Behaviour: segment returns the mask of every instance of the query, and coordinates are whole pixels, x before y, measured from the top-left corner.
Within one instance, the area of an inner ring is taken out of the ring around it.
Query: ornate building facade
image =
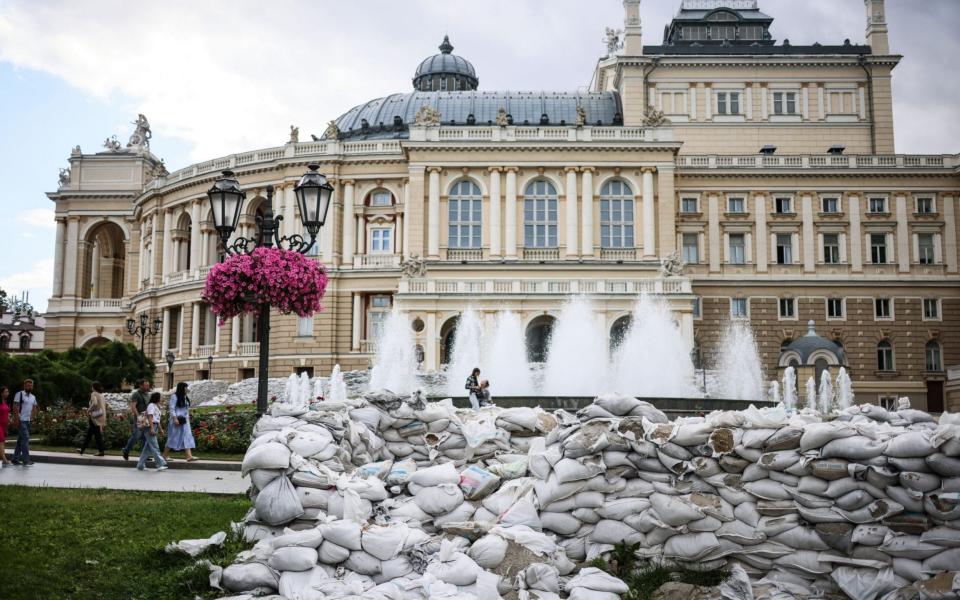
[[[489,320],[504,307],[521,313],[533,356],[562,304],[573,293],[592,297],[598,322],[615,333],[640,292],[666,298],[689,345],[712,357],[726,322],[744,318],[753,325],[768,379],[788,364],[811,369],[846,364],[859,399],[874,402],[909,394],[917,405],[942,410],[946,365],[960,363],[960,298],[956,215],[960,193],[960,156],[895,154],[891,74],[901,58],[889,49],[883,0],[866,0],[866,44],[798,46],[774,40],[756,0],[685,0],[660,45],[643,45],[640,0],[626,0],[623,30],[608,30],[607,55],[601,58],[589,93],[485,92],[473,67],[445,38],[438,54],[421,61],[412,90],[363,103],[331,122],[323,138],[276,147],[233,154],[171,172],[149,150],[149,127],[142,115],[127,147],[108,139],[105,151],[87,155],[76,147],[56,193],[57,237],[54,289],[47,316],[47,347],[57,349],[126,337],[124,321],[141,311],[163,316],[163,334],[147,343],[156,362],[170,349],[177,355],[176,378],[255,376],[258,342],[253,318],[238,318],[220,329],[200,297],[204,278],[219,252],[205,193],[224,168],[234,170],[248,194],[240,232],[251,233],[269,183],[277,189],[273,209],[285,217],[282,234],[299,232],[293,187],[310,162],[317,162],[337,188],[316,252],[331,276],[324,312],[311,319],[277,315],[273,320],[271,374],[368,367],[385,316],[395,305],[408,312],[426,370],[442,366],[458,314],[470,304]],[[663,270],[661,261],[675,253],[685,264],[681,275]],[[798,344],[811,323],[823,342]]]

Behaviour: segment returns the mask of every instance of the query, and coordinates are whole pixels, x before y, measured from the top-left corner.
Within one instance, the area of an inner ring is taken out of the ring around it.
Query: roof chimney
[[[640,8],[641,0],[624,0],[623,5],[625,10],[623,55],[627,56],[639,56],[643,54]]]
[[[874,54],[882,55],[886,55],[890,53],[885,8],[885,0],[864,0],[867,13],[866,42],[871,47]]]

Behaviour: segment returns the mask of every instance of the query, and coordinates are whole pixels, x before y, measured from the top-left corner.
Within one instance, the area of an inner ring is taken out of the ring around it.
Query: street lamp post
[[[173,367],[176,357],[173,352],[168,350],[165,356],[165,358],[168,367],[167,371],[168,379],[168,383],[167,385],[168,389],[172,389],[174,382],[173,371]]]
[[[208,380],[212,380],[212,370],[214,359],[213,355],[212,354],[207,357],[208,368],[207,373],[208,374],[207,378]]]
[[[156,317],[151,324],[148,313],[144,312],[139,315],[138,319],[128,318],[126,324],[128,332],[133,336],[140,339],[139,376],[141,379],[145,377],[145,356],[144,347],[146,338],[157,335],[161,329],[162,323],[162,318]]]
[[[333,189],[324,175],[318,172],[319,164],[310,164],[307,171],[295,187],[301,222],[309,235],[309,241],[299,234],[280,237],[278,231],[282,215],[274,215],[272,205],[274,189],[272,185],[266,186],[266,204],[263,215],[256,218],[257,236],[250,238],[238,237],[231,244],[229,239],[238,226],[245,195],[232,171],[225,170],[207,193],[211,205],[215,228],[218,233],[225,254],[249,254],[258,247],[271,248],[275,246],[305,254],[313,247],[320,229],[325,221]],[[259,360],[257,411],[259,416],[265,414],[267,407],[270,317],[270,304],[260,303],[258,324]]]
[[[692,352],[695,353],[695,357],[697,365],[701,371],[703,392],[705,398],[709,398],[709,394],[707,390],[706,375],[706,371],[704,361],[703,363],[702,346],[697,342]]]

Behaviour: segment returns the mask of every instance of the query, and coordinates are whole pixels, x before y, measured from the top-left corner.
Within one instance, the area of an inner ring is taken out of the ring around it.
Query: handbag
[[[101,417],[105,414],[104,413],[103,409],[99,408],[90,411],[89,415],[92,419],[96,419]]]
[[[185,425],[187,423],[187,419],[185,416],[179,415],[176,418],[177,424],[181,426]]]
[[[149,415],[145,414],[146,413],[142,413],[137,416],[137,427],[140,429],[145,429],[150,428],[151,424]]]

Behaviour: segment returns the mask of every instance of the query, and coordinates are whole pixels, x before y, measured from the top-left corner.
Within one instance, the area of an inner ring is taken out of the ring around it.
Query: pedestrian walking
[[[88,406],[88,426],[84,441],[82,446],[76,450],[81,455],[83,455],[91,440],[91,438],[95,438],[98,450],[97,456],[105,456],[104,432],[106,424],[106,402],[102,393],[103,389],[102,385],[98,382],[93,382],[91,395]]]
[[[482,392],[479,381],[479,376],[481,372],[480,368],[475,367],[466,381],[465,387],[468,391],[471,406],[475,411],[479,411],[480,407],[479,398]]]
[[[186,382],[180,382],[177,386],[174,394],[169,399],[169,417],[166,444],[163,454],[164,460],[171,460],[169,457],[170,451],[185,451],[187,462],[192,462],[196,460],[192,453],[192,449],[196,447],[189,418],[190,400],[187,394],[188,386]]]
[[[143,443],[144,429],[140,417],[144,414],[147,409],[148,401],[148,394],[151,387],[150,381],[146,379],[140,379],[137,383],[136,388],[131,394],[129,402],[129,421],[131,425],[131,435],[122,451],[123,459],[128,461],[130,452],[131,452],[139,439]]]
[[[488,406],[492,405],[491,397],[491,393],[489,387],[490,386],[489,381],[485,379],[480,382],[480,390],[478,394],[478,400],[480,408]]]
[[[10,414],[9,396],[10,392],[8,386],[0,386],[0,462],[4,467],[12,463],[6,458],[5,447]]]
[[[160,454],[157,438],[162,433],[161,424],[161,410],[159,406],[161,395],[159,392],[153,392],[149,398],[149,402],[143,415],[145,418],[141,419],[141,423],[147,421],[143,430],[144,440],[143,448],[138,461],[137,469],[141,471],[145,469],[145,465],[148,457],[152,457],[156,462],[158,471],[162,471],[168,468],[166,462]]]
[[[12,461],[14,465],[33,466],[29,451],[29,445],[30,425],[37,402],[36,397],[32,392],[34,383],[30,378],[23,382],[23,389],[15,395],[13,403],[14,420],[18,425],[18,437]]]

